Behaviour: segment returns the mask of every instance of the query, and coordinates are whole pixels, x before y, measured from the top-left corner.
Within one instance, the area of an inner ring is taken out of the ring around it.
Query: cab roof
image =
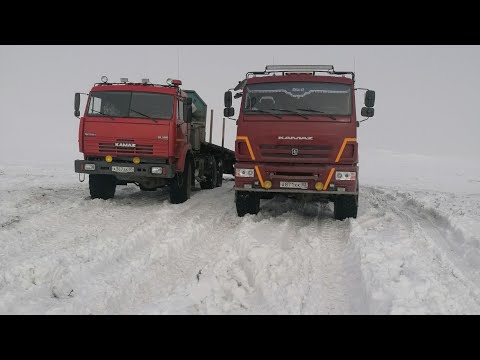
[[[90,91],[126,91],[149,92],[162,93],[166,94],[170,94],[174,95],[178,93],[179,88],[175,86],[168,86],[156,84],[130,83],[96,83]]]

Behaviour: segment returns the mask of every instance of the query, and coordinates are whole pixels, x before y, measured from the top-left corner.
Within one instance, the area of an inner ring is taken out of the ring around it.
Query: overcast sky
[[[195,89],[215,113],[214,142],[220,144],[224,91],[234,86],[249,71],[262,71],[267,64],[333,64],[336,70],[352,71],[355,67],[357,87],[367,87],[376,91],[375,117],[362,124],[358,135],[360,158],[362,149],[388,149],[394,151],[431,155],[469,157],[476,160],[480,149],[479,141],[480,123],[479,109],[480,59],[480,46],[209,46],[0,46],[0,163],[62,162],[68,164],[82,157],[78,150],[78,119],[73,116],[74,92],[87,92],[104,74],[112,81],[118,81],[120,77],[128,77],[130,81],[148,77],[151,82],[164,83],[168,77],[182,79],[184,89]],[[233,148],[236,129],[234,121],[226,120],[226,147]],[[240,100],[236,100],[236,115]]]

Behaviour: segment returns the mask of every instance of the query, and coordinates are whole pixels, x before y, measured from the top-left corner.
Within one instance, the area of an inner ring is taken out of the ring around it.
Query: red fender
[[[182,143],[178,145],[177,150],[179,147],[179,152],[178,159],[175,165],[175,171],[178,172],[183,172],[185,163],[186,157],[188,153],[191,149],[191,145],[190,144],[186,144],[182,142]]]

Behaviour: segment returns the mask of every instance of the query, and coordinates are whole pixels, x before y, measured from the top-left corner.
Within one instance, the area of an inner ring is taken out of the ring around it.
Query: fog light
[[[266,189],[270,189],[272,186],[272,182],[268,180],[264,182],[264,188]]]
[[[138,157],[134,157],[133,160],[134,165],[135,164],[139,164],[140,162],[140,158]]]
[[[335,176],[336,180],[346,181],[351,180],[356,180],[356,172],[340,171],[336,171],[336,172]]]
[[[323,184],[322,182],[319,182],[315,183],[315,189],[318,191],[322,190],[324,185]]]
[[[162,174],[163,172],[163,168],[161,167],[152,167],[151,170],[152,174]]]
[[[244,169],[236,168],[235,171],[235,176],[240,177],[254,177],[254,169]]]
[[[109,163],[111,163],[113,160],[112,156],[108,155],[105,157],[105,161]]]
[[[95,169],[95,164],[85,164],[84,166],[84,170],[89,171],[94,171]]]

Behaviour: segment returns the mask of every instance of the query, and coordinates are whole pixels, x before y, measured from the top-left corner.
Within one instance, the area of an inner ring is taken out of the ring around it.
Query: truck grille
[[[260,145],[260,150],[263,158],[284,158],[295,159],[293,158],[302,159],[323,159],[328,158],[332,147],[328,145]],[[296,155],[292,155],[292,151],[296,151]]]
[[[117,154],[120,155],[153,155],[153,145],[145,144],[138,144],[134,147],[116,147],[114,143],[99,143],[99,153],[107,153],[113,155]],[[134,141],[129,139],[118,139],[117,142],[123,142],[134,143]]]

